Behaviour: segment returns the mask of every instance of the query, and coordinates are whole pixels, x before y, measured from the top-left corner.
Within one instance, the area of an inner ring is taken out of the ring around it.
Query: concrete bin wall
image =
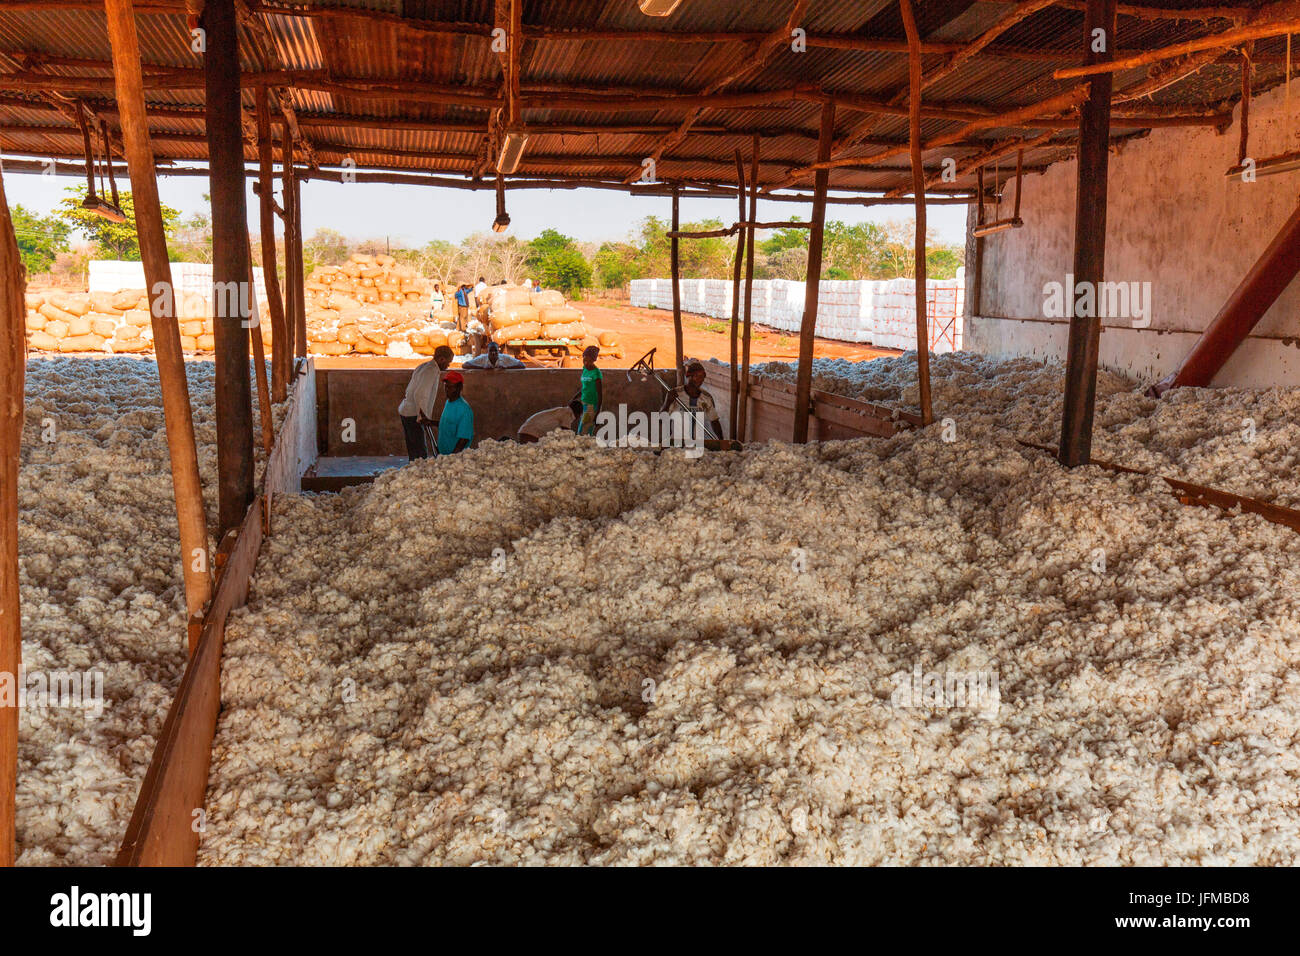
[[[320,369],[316,370],[318,439],[321,456],[405,456],[405,445],[397,410],[414,369]],[[520,425],[535,412],[567,403],[579,389],[580,369],[464,370],[465,381],[464,396],[475,412],[475,442],[515,435]],[[604,369],[605,407],[615,411],[619,403],[627,403],[629,410],[649,412],[660,409],[665,391],[653,380],[642,382],[636,374],[629,383],[626,369]],[[351,419],[355,442],[343,443],[344,419]],[[675,381],[673,372],[660,373],[665,381]]]

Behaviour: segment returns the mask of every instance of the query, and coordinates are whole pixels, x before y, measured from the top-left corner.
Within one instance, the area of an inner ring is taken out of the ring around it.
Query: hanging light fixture
[[[497,214],[492,226],[493,232],[502,233],[507,230],[511,222],[510,218],[506,210],[504,180],[502,175],[498,174],[496,178],[496,190]]]
[[[528,134],[521,126],[503,131],[501,145],[496,165],[496,169],[499,174],[511,175],[516,172],[521,161],[528,141]]]
[[[649,16],[666,17],[673,13],[680,4],[682,0],[638,0],[640,9],[642,13]]]

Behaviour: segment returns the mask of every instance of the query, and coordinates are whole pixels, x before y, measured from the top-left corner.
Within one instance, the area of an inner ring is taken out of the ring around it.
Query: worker
[[[487,306],[487,301],[486,292],[488,287],[484,276],[480,275],[478,281],[473,290],[474,294],[476,307]]]
[[[603,401],[603,376],[601,370],[595,365],[599,355],[599,347],[594,345],[586,348],[583,353],[583,367],[580,377],[580,388],[573,400],[579,401],[583,406],[578,434],[594,434],[596,419],[600,412]]]
[[[445,304],[445,298],[442,289],[441,282],[433,282],[433,288],[430,299],[430,303],[431,307],[430,312],[431,316],[436,316],[442,312]]]
[[[488,341],[488,334],[483,320],[479,316],[468,318],[466,329],[467,342],[471,355],[477,357],[483,354],[485,345]]]
[[[692,361],[685,368],[685,384],[667,391],[661,412],[688,411],[695,417],[695,422],[707,421],[709,429],[703,437],[710,438],[721,437],[722,432],[715,400],[711,393],[702,387],[707,377],[703,365],[697,361]]]
[[[434,415],[438,402],[442,375],[452,362],[454,354],[448,346],[439,346],[430,360],[423,363],[414,370],[398,409],[408,455],[410,461],[427,458],[430,450],[425,440],[425,428],[434,426],[435,419]]]
[[[471,287],[465,283],[461,283],[456,290],[455,297],[457,305],[457,328],[463,332],[466,331],[469,317],[469,302]]]
[[[574,400],[567,405],[543,410],[529,417],[518,429],[517,440],[522,443],[536,443],[543,436],[557,430],[564,429],[575,431],[580,423],[584,405],[580,401]]]
[[[513,369],[526,367],[524,363],[513,357],[502,353],[496,342],[488,342],[486,353],[479,355],[462,363],[462,368],[485,369]]]
[[[437,448],[440,455],[449,455],[462,451],[470,445],[473,439],[473,413],[471,408],[462,396],[464,376],[459,371],[449,371],[442,375],[445,399],[438,425]]]

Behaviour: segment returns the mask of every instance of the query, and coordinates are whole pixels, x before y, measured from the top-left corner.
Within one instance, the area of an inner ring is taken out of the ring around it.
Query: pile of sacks
[[[26,323],[29,348],[34,351],[65,352],[142,353],[152,351],[153,333],[149,299],[144,289],[129,289],[112,292],[71,293],[55,290],[26,292]],[[211,352],[215,346],[211,304],[200,294],[178,291],[175,305],[183,350],[187,352]],[[262,322],[263,342],[269,346],[271,339],[270,323]]]
[[[355,353],[409,357],[416,354],[430,355],[442,344],[459,350],[465,335],[443,325],[454,325],[450,309],[445,300],[439,312],[431,310],[431,284],[410,267],[400,266],[392,256],[357,254],[339,266],[322,266],[313,271],[305,283],[307,338],[311,354],[340,355]]]
[[[525,286],[505,285],[491,288],[488,294],[488,329],[493,340],[501,346],[510,341],[530,339],[562,340],[580,342],[590,336],[582,313],[566,303],[563,294],[555,290],[531,291]]]

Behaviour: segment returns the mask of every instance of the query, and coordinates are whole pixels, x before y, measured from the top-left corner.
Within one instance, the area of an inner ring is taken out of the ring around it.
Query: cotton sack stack
[[[29,291],[26,295],[26,326],[29,348],[34,351],[63,352],[139,353],[152,351],[153,333],[149,298],[144,289],[128,289],[114,292],[70,293],[57,290]],[[208,300],[198,293],[177,291],[175,306],[182,348],[185,352],[211,352],[214,347],[213,311]],[[264,344],[271,344],[270,323],[260,325]]]
[[[582,313],[566,304],[563,294],[555,290],[532,292],[527,287],[498,286],[489,293],[489,328],[493,340],[500,344],[521,339],[582,340],[587,334]]]
[[[452,318],[446,300],[442,312],[430,318],[430,283],[410,267],[400,266],[392,256],[357,254],[339,266],[322,266],[313,271],[304,284],[305,293],[308,352],[321,355],[370,354],[409,357],[415,354],[431,355],[438,346],[449,344],[447,331],[438,325],[439,317]]]

